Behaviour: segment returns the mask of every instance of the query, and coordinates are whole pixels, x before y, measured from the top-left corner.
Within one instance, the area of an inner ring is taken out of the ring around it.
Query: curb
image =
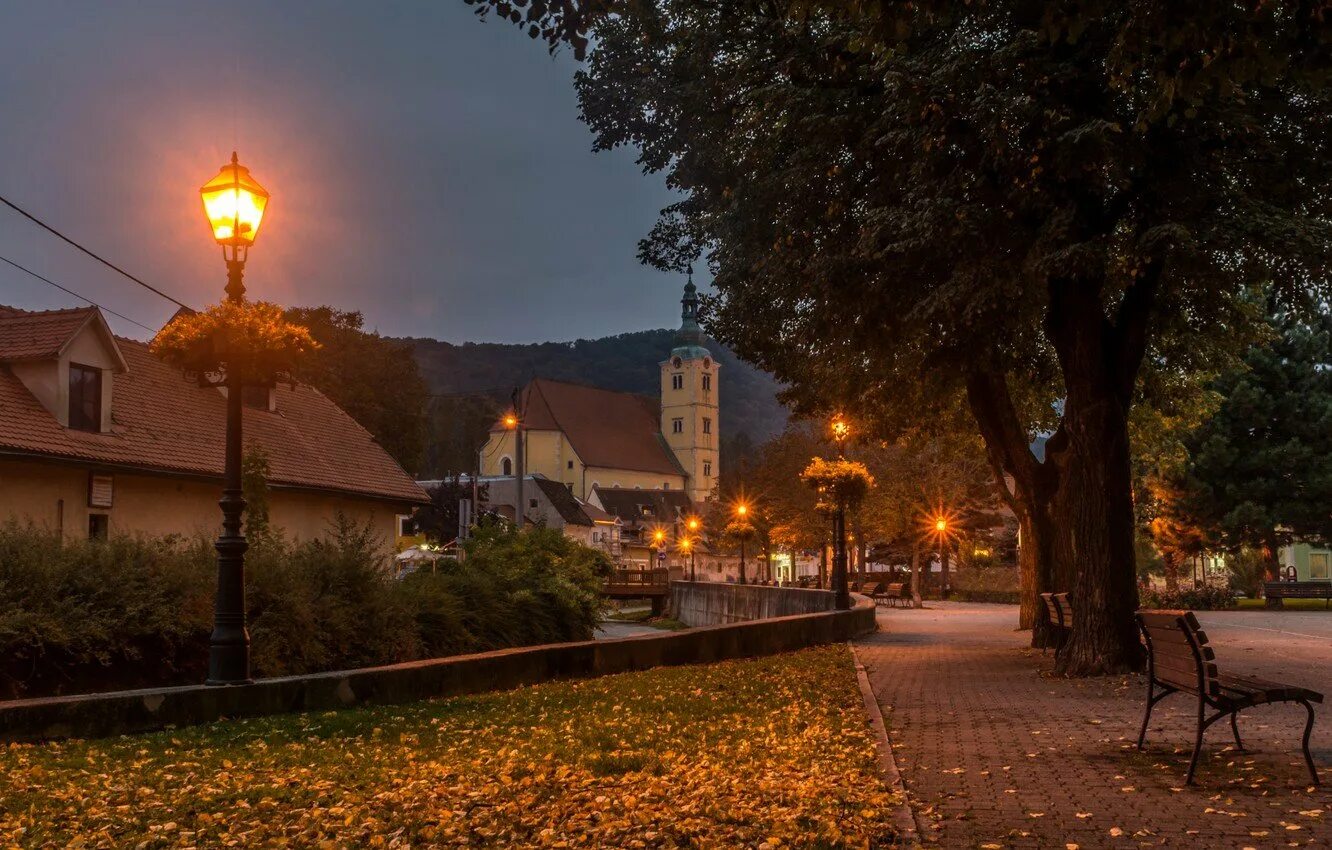
[[[905,846],[919,846],[919,832],[917,823],[910,807],[901,774],[896,764],[881,711],[869,681],[866,669],[857,656],[853,644],[851,648],[855,664],[857,677],[871,734],[875,741],[880,771],[891,789],[897,794],[901,802],[896,806],[891,819]]]

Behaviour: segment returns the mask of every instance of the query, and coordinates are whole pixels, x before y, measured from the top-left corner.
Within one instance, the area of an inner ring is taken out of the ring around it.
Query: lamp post
[[[242,530],[242,516],[246,504],[242,489],[242,410],[243,378],[233,349],[226,352],[226,419],[224,485],[219,503],[223,516],[222,531],[215,543],[217,554],[217,585],[214,626],[210,639],[209,670],[206,683],[212,686],[250,683],[249,635],[246,627],[244,557],[248,545]],[[225,289],[228,302],[239,304],[244,301],[243,269],[270,197],[233,153],[230,163],[200,189],[203,206],[216,242],[221,245],[229,279]]]
[[[846,509],[845,497],[839,492],[836,497],[836,512],[834,518],[834,554],[832,584],[835,597],[835,606],[839,609],[850,609],[851,603],[848,582],[845,517]],[[834,417],[830,425],[832,436],[837,446],[839,460],[844,458],[844,444],[851,431],[849,423],[839,412]]]
[[[949,547],[950,525],[947,515],[941,513],[934,521],[934,530],[939,543],[939,552],[941,569],[940,578],[940,597],[945,600],[949,598]]]
[[[747,584],[746,567],[746,535],[742,534],[739,539],[740,545],[740,555],[738,583],[742,585]],[[749,510],[748,505],[743,502],[739,502],[735,508],[735,512],[737,519],[740,523],[747,523],[747,518]]]
[[[686,540],[688,544],[687,549],[690,556],[690,582],[696,581],[695,562],[695,548],[693,544],[693,537]],[[691,516],[687,521],[687,526],[691,535],[696,537],[700,524],[700,520],[695,516]]]
[[[525,506],[524,500],[525,455],[523,424],[521,419],[517,412],[519,409],[517,389],[513,395],[513,410],[505,414],[503,418],[503,423],[506,429],[513,431],[515,440],[515,457],[513,469],[515,476],[515,522],[517,531],[521,533],[524,527]]]
[[[663,529],[659,528],[653,530],[652,535],[652,544],[650,547],[650,556],[649,569],[655,569],[658,561],[658,553],[665,540],[665,533]]]
[[[684,553],[690,555],[690,582],[694,581],[693,549],[692,542],[689,538],[682,538],[679,543],[679,549]]]

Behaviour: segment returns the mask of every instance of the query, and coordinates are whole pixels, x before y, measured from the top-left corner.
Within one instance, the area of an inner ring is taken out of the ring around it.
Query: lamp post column
[[[839,609],[849,609],[851,605],[848,583],[847,566],[847,553],[845,543],[845,501],[839,497],[835,522],[835,545],[832,584],[835,595],[835,606]]]
[[[246,624],[244,575],[244,558],[248,545],[241,526],[246,502],[243,496],[241,463],[242,441],[243,382],[241,373],[235,362],[235,351],[228,351],[226,375],[226,418],[224,488],[219,502],[223,515],[222,531],[215,543],[217,554],[217,586],[214,627],[210,640],[209,671],[206,682],[211,686],[250,683],[249,636]],[[240,303],[244,301],[243,260],[234,256],[227,261],[228,273],[227,295],[230,302]]]

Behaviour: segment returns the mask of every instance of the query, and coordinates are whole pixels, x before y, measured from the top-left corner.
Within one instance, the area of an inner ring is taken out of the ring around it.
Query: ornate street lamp
[[[226,420],[224,486],[219,504],[223,515],[222,531],[215,544],[218,570],[214,628],[211,636],[207,685],[243,684],[250,682],[249,637],[246,625],[244,569],[244,556],[248,546],[242,531],[242,516],[246,503],[242,494],[242,411],[243,379],[234,352],[228,352],[225,378],[226,396]],[[256,238],[270,195],[250,174],[233,153],[230,163],[200,189],[204,210],[217,244],[221,244],[229,278],[225,290],[229,302],[238,304],[244,301],[243,270],[250,248]]]
[[[682,553],[690,555],[690,582],[695,581],[694,551],[692,541],[688,538],[682,538],[679,543],[679,547]]]
[[[747,584],[746,565],[746,545],[747,535],[743,534],[739,537],[740,549],[740,554],[738,584]],[[743,525],[748,523],[749,506],[745,502],[741,501],[736,504],[734,510],[738,524]]]
[[[657,564],[657,559],[658,553],[665,540],[665,534],[664,530],[660,528],[655,528],[652,533],[652,544],[650,548],[650,556],[649,569],[655,569]]]
[[[696,581],[695,562],[695,547],[692,539],[686,539],[687,549],[690,555],[690,582]],[[690,516],[687,521],[687,527],[691,535],[696,536],[701,525],[700,519],[696,516]]]
[[[852,607],[849,590],[846,539],[846,500],[838,495],[834,520],[834,552],[832,586],[835,596],[835,604],[840,610]],[[851,426],[841,413],[836,413],[830,424],[830,430],[837,447],[839,459],[843,459],[845,442],[850,437]]]

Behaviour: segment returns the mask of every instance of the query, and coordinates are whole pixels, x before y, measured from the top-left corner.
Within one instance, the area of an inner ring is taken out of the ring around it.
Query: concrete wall
[[[672,582],[669,609],[674,618],[690,626],[708,626],[803,614],[821,613],[834,610],[834,597],[831,591],[825,590],[707,582]]]
[[[0,741],[103,736],[209,722],[224,718],[334,709],[361,704],[390,704],[519,687],[557,679],[584,678],[652,668],[772,654],[852,639],[875,629],[875,611],[872,601],[857,596],[855,608],[621,639],[547,645],[315,675],[260,680],[250,685],[226,687],[190,686],[4,702],[0,702]]]

